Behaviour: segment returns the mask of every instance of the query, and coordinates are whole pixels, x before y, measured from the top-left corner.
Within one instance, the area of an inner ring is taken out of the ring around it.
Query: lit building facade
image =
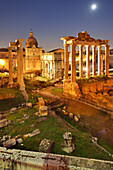
[[[57,79],[62,78],[63,74],[64,62],[63,63],[64,59],[63,61],[64,52],[63,49],[57,49],[50,51],[47,53],[43,53],[41,56],[41,72],[43,77],[46,77],[50,79]]]
[[[9,56],[8,52],[8,48],[0,48],[0,70],[4,71],[7,70],[8,72],[9,68],[9,58],[8,54]],[[12,56],[13,54],[12,58],[12,62],[13,68],[16,68],[17,64],[17,54],[16,50],[12,50]]]
[[[25,49],[24,65],[24,72],[30,72],[35,71],[40,72],[41,70],[40,59],[42,52],[42,48],[40,47],[38,47],[38,43],[36,39],[33,37],[33,33],[32,30],[31,30],[29,38],[26,40]]]

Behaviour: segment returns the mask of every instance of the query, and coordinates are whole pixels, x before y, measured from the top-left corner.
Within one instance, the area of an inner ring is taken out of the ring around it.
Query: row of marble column
[[[96,76],[96,46],[92,45],[93,46],[85,45],[86,49],[86,76],[87,78],[90,77],[90,47],[92,47],[92,76]],[[71,82],[75,82],[76,80],[76,46],[73,42],[71,45],[70,43],[70,48],[71,64]],[[69,63],[69,54],[68,49],[69,45],[67,43],[65,46],[64,44],[64,49],[65,65],[65,81],[69,81],[68,79]],[[83,45],[78,45],[79,47],[79,74],[80,78],[83,78]],[[97,46],[98,50],[98,75],[104,74],[103,73],[103,58],[101,52],[101,46]],[[109,76],[109,45],[106,45],[105,48],[105,75],[108,76]]]
[[[10,47],[8,47],[9,57],[9,81],[8,86],[9,88],[13,87],[14,84],[13,79],[13,75],[12,60],[12,49],[13,47],[17,47],[17,84],[19,84],[20,88],[21,89],[25,88],[25,86],[23,76],[23,50],[22,43],[24,39],[18,39],[18,41],[16,42],[10,43]]]

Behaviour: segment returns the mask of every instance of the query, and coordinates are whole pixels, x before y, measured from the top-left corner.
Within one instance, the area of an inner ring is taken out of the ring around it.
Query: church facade
[[[29,38],[26,40],[25,46],[25,50],[24,63],[24,72],[29,72],[27,73],[35,71],[36,72],[40,73],[41,69],[40,60],[40,58],[42,54],[42,47],[38,47],[38,43],[36,39],[33,37],[33,33],[32,30],[31,30]]]
[[[64,60],[64,50],[62,49],[57,49],[50,51],[46,53],[44,51],[42,48],[43,47],[38,47],[38,43],[36,39],[33,37],[33,33],[32,30],[31,30],[29,38],[26,40],[25,47],[24,65],[24,74],[29,74],[33,73],[34,77],[36,75],[40,75],[44,77],[46,77],[50,79],[57,79],[62,78],[63,74],[64,64],[63,58]]]

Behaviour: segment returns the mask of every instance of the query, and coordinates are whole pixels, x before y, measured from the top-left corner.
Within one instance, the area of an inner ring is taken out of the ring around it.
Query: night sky
[[[59,38],[66,36],[77,36],[77,32],[86,31],[94,38],[101,39],[106,39],[110,40],[109,43],[111,48],[113,48],[113,0],[0,0],[0,47],[7,47],[9,42],[19,38],[23,38],[26,40],[29,36],[30,29],[32,28],[34,35],[34,37],[38,40],[39,46],[46,50],[50,50],[61,47],[62,49],[62,42]],[[97,6],[97,10],[92,10],[91,5],[95,3]],[[24,40],[23,47],[25,43]]]

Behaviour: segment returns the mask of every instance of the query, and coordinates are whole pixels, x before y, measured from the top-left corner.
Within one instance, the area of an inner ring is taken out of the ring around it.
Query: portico
[[[92,54],[92,76],[95,76],[96,74],[96,49],[97,49],[98,61],[98,72],[97,74],[100,75],[104,74],[102,70],[103,70],[103,62],[102,64],[103,59],[102,54],[102,49],[100,48],[104,47],[105,49],[105,75],[108,76],[109,76],[109,49],[108,40],[104,40],[96,39],[91,38],[89,34],[85,31],[81,33],[78,33],[77,37],[73,37],[73,36],[61,38],[62,41],[63,39],[64,45],[63,43],[64,48],[65,66],[65,81],[68,81],[69,60],[69,52],[68,50],[70,46],[71,69],[71,82],[75,82],[76,80],[76,48],[78,45],[79,49],[79,77],[82,78],[83,78],[83,49],[85,46],[86,60],[86,76],[87,78],[91,76],[90,69],[90,54]]]
[[[65,65],[65,71],[64,88],[64,92],[65,92],[72,95],[79,96],[80,98],[80,93],[79,88],[76,82],[76,60],[77,62],[76,50],[77,46],[79,50],[79,78],[83,78],[83,54],[85,54],[86,68],[86,78],[88,78],[91,76],[102,75],[104,74],[103,69],[103,60],[102,51],[102,47],[104,47],[105,55],[105,75],[108,76],[109,76],[109,46],[108,44],[109,40],[103,40],[91,38],[89,34],[85,31],[78,33],[77,37],[70,36],[61,38],[61,40],[63,40],[64,51]],[[71,79],[69,82],[68,70],[69,72],[69,55],[70,53],[71,63]],[[97,61],[98,59],[98,65],[97,74],[96,71],[96,58],[98,56]],[[92,58],[92,64],[90,61]],[[92,68],[92,74],[91,71],[91,66]],[[85,51],[83,50],[85,47]],[[70,48],[70,52],[69,50]],[[90,56],[91,54],[91,58]]]

